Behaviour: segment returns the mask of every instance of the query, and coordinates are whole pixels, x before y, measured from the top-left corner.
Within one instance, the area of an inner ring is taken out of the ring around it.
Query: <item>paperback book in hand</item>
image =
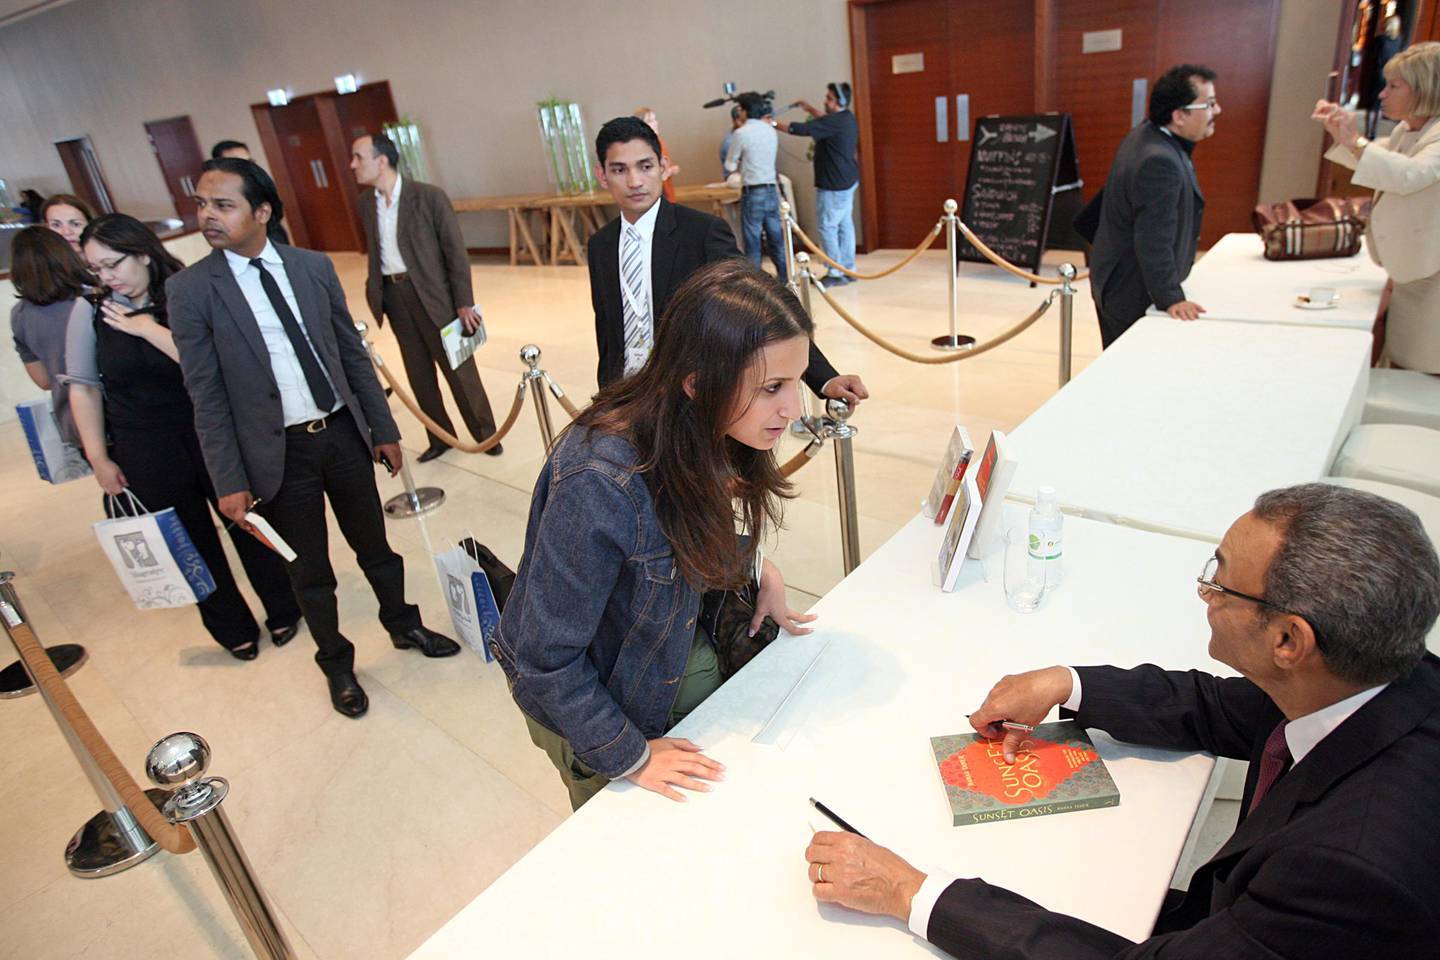
[[[1041,724],[1025,740],[1011,765],[1004,758],[1003,740],[992,740],[973,734],[931,737],[931,744],[955,826],[1034,817],[1119,805],[1119,792],[1085,730],[1072,720]]]

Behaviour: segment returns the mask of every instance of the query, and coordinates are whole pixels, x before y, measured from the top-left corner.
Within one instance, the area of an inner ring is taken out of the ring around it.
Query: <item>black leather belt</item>
[[[777,185],[773,183],[768,183],[766,184],[758,184],[742,186],[742,193],[754,190],[771,190],[776,189]]]
[[[324,417],[317,419],[287,426],[285,430],[287,434],[292,435],[317,434],[323,432],[331,426],[344,410],[343,406],[341,409],[333,412]]]
[[[408,273],[399,273],[397,274],[383,275],[383,283],[387,285],[397,284],[408,281]]]

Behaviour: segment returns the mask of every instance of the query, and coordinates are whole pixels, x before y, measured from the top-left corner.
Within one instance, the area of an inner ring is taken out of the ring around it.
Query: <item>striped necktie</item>
[[[652,347],[650,305],[644,282],[644,259],[642,249],[643,239],[638,229],[627,223],[624,227],[624,238],[620,271],[623,288],[624,328],[626,359],[624,372],[627,376],[636,372],[641,364],[635,360],[641,349],[647,357]]]

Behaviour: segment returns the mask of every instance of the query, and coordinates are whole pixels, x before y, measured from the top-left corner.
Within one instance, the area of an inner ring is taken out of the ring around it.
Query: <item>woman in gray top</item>
[[[89,317],[92,307],[83,295],[94,290],[94,279],[80,258],[59,234],[43,226],[32,226],[21,231],[13,241],[12,281],[19,299],[12,309],[11,328],[16,350],[30,377],[39,388],[50,391],[53,411],[63,439],[78,448],[80,440],[70,409],[67,389],[62,380],[66,371],[65,347],[67,326],[73,316]]]

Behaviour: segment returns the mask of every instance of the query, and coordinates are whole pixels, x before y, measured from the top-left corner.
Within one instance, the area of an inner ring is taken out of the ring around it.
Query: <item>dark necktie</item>
[[[268,271],[259,257],[249,261],[259,271],[263,289],[280,321],[299,361],[313,400],[318,408],[328,412],[335,406],[335,397],[322,369],[319,361],[274,278]]]
[[[1282,720],[1268,737],[1263,749],[1255,791],[1252,797],[1247,813],[1252,813],[1277,781],[1290,763],[1291,755],[1285,736],[1286,721]]]

